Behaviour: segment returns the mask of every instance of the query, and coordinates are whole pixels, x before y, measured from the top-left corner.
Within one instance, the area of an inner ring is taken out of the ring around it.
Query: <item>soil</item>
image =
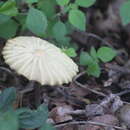
[[[130,125],[129,120],[130,120],[130,116],[127,120],[121,117],[120,113],[123,115],[130,115],[130,107],[128,104],[130,104],[130,62],[129,58],[130,54],[130,24],[126,25],[127,26],[122,25],[121,19],[119,15],[119,8],[124,0],[97,0],[96,4],[89,9],[81,8],[86,14],[87,23],[86,32],[75,30],[70,36],[73,42],[79,46],[79,50],[77,50],[78,55],[83,50],[89,51],[92,46],[96,48],[96,49],[102,46],[108,46],[113,48],[117,50],[118,54],[116,58],[111,62],[107,63],[101,63],[100,66],[102,70],[101,76],[98,79],[92,76],[88,76],[85,72],[85,68],[81,66],[79,67],[80,71],[78,75],[75,77],[71,83],[60,86],[42,86],[38,83],[34,81],[30,81],[21,75],[19,75],[6,64],[5,63],[1,53],[0,56],[0,89],[2,90],[9,87],[16,87],[18,95],[16,107],[28,107],[34,110],[39,105],[43,103],[47,105],[49,110],[49,121],[53,123],[58,130],[109,130],[107,129],[113,130],[120,129],[125,130],[129,129]],[[6,40],[1,38],[0,39],[0,52],[2,52],[2,48],[4,47]],[[122,109],[123,111],[126,114],[122,114]],[[129,106],[125,109],[127,104]],[[77,58],[73,60],[77,61]]]

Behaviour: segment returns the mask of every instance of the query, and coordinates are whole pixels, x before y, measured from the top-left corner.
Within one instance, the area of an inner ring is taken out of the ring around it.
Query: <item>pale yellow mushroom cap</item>
[[[78,66],[65,54],[61,51],[61,49],[50,43],[49,42],[36,37],[21,36],[13,39],[8,40],[4,48],[3,49],[2,53],[6,63],[13,69],[20,74],[24,75],[24,76],[30,80],[34,80],[39,82],[43,85],[60,85],[64,83],[68,83],[71,82],[73,77],[77,74],[78,70]]]

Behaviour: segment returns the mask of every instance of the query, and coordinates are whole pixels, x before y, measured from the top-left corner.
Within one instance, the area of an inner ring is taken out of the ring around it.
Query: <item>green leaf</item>
[[[70,42],[70,38],[65,36],[59,41],[58,42],[56,45],[60,47],[69,47],[70,43],[68,42]]]
[[[64,5],[63,12],[64,14],[69,12],[69,11],[73,9],[74,11],[75,9],[78,10],[79,6],[78,5],[74,3],[70,3],[69,5],[65,6]]]
[[[44,34],[45,39],[46,38],[50,38],[51,39],[53,35],[53,27],[57,21],[58,20],[53,19],[55,20],[48,20],[48,24],[46,32]]]
[[[67,49],[63,49],[63,52],[70,57],[76,57],[77,56],[76,52],[74,48],[69,48]]]
[[[74,3],[71,3],[71,5],[70,3],[68,7],[67,5],[69,11],[70,8],[71,9],[78,9],[78,5]]]
[[[70,0],[56,0],[57,4],[61,6],[67,5],[68,4]]]
[[[18,127],[18,123],[19,125],[17,117],[14,111],[11,110],[4,113],[1,113],[0,116],[0,130],[18,130],[19,126]]]
[[[62,39],[67,33],[66,27],[64,23],[60,21],[59,21],[54,25],[53,30],[53,34],[54,38],[58,41],[62,40]]]
[[[99,77],[101,72],[100,69],[100,68],[97,62],[95,62],[97,61],[92,58],[94,57],[92,57],[86,52],[81,52],[80,57],[80,64],[86,66],[87,66],[87,71],[88,75],[93,75],[91,76]],[[94,53],[94,50],[90,50],[93,51]]]
[[[59,21],[53,26],[53,36],[59,44],[57,45],[60,47],[65,46],[69,43],[70,39],[69,37],[66,37],[67,31],[66,26],[63,22]]]
[[[3,4],[0,8],[0,14],[2,14],[10,16],[16,16],[18,13],[18,11],[16,7],[16,2],[13,0],[9,0]]]
[[[24,2],[21,0],[15,0],[17,6],[18,6],[22,3]]]
[[[83,31],[85,31],[86,21],[85,14],[79,10],[77,9],[73,9],[69,11],[69,22],[75,27]]]
[[[101,71],[99,66],[97,62],[93,61],[92,63],[88,65],[87,71],[88,75],[90,75],[94,76],[98,78],[100,75]]]
[[[17,113],[19,116],[20,128],[34,129],[42,126],[46,121],[48,116],[48,112],[46,107],[43,105],[41,105],[37,110],[33,110],[33,111],[28,109],[24,109],[20,111],[17,111]]]
[[[37,0],[24,0],[26,3],[30,4],[37,3],[39,1]]]
[[[81,52],[80,57],[80,64],[85,66],[90,64],[93,63],[93,60],[91,56],[86,52]]]
[[[20,25],[24,26],[26,23],[26,18],[27,16],[22,14],[18,14],[15,18],[19,23]]]
[[[39,129],[42,130],[56,130],[53,126],[47,123],[46,123]]]
[[[30,8],[27,16],[26,25],[28,29],[34,33],[39,36],[43,36],[44,33],[47,27],[47,19],[45,15],[39,10],[34,8]]]
[[[130,1],[126,1],[128,2],[124,2],[121,7],[120,10],[120,15],[122,19],[123,24],[127,24],[130,23],[130,13],[128,13],[130,8]]]
[[[108,47],[102,47],[98,49],[97,54],[98,58],[102,61],[104,62],[108,62],[112,60],[116,55],[116,52],[112,49]]]
[[[83,7],[89,7],[93,5],[96,1],[97,0],[76,0],[76,4]]]
[[[28,31],[26,25],[26,18],[27,16],[23,14],[18,14],[15,18],[19,23],[21,25],[20,32],[19,31],[20,35],[21,35],[25,33],[24,31]]]
[[[0,24],[1,24],[8,21],[10,18],[11,17],[6,15],[0,14]]]
[[[0,1],[0,6],[2,6],[4,2],[2,1]]]
[[[66,24],[67,33],[69,34],[73,33],[73,32],[75,29],[75,27],[71,24],[70,23],[68,20],[65,24]]]
[[[54,18],[55,13],[56,15],[56,8],[55,10],[56,2],[55,0],[39,0],[38,3],[38,9],[40,9],[43,13],[44,11],[44,13],[47,17],[49,20],[55,19]]]
[[[4,24],[0,24],[0,37],[7,39],[8,39],[15,36],[16,34],[16,30],[17,32],[18,24],[13,20],[12,19],[8,20],[9,21],[2,23]]]
[[[3,91],[0,95],[0,112],[5,111],[6,111],[10,108],[12,107],[14,100],[15,102],[16,96],[16,92],[15,88],[11,87],[12,88],[8,88]]]
[[[55,17],[56,13],[56,8],[55,8],[57,4],[56,1],[57,0],[39,0],[38,2],[38,6],[37,4],[39,11],[40,9],[43,13],[44,11],[44,13],[47,17],[48,21],[48,24],[46,32],[44,33],[44,37],[50,38],[48,37],[52,38],[53,32],[53,27],[54,25],[57,21],[57,17]]]
[[[93,59],[97,62],[98,62],[98,59],[96,49],[93,47],[91,47],[90,54]]]

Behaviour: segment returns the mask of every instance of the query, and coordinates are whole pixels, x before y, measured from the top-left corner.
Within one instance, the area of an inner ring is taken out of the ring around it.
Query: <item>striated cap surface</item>
[[[61,51],[61,49],[50,43],[49,42],[36,37],[21,36],[13,39],[8,40],[4,48],[3,49],[2,53],[6,63],[13,69],[18,73],[23,75],[30,80],[34,80],[39,82],[43,85],[60,85],[64,83],[68,83],[71,82],[73,77],[77,74],[78,70],[78,66],[65,54]]]

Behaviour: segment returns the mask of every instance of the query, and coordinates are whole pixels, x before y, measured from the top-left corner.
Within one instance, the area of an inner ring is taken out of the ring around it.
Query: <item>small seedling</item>
[[[77,56],[77,54],[74,48],[63,48],[62,50],[67,56],[68,54],[68,56],[73,58]]]
[[[86,52],[81,52],[80,57],[80,65],[87,66],[87,74],[90,75],[97,77],[99,77],[101,73],[101,70],[99,64],[101,61],[105,63],[108,62],[109,62],[116,56],[116,52],[112,49],[108,47],[100,47],[96,52],[95,48],[92,47],[90,51],[90,53]]]

